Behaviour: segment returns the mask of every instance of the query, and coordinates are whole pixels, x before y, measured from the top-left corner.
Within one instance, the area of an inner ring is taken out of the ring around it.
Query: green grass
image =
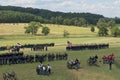
[[[44,25],[50,28],[50,34],[53,34],[57,35],[55,34],[59,35],[63,34],[63,31],[66,30],[71,34],[84,35],[87,33],[87,34],[92,35],[96,35],[96,32],[99,30],[96,28],[94,33],[90,31],[90,28],[79,27],[73,26],[58,25],[48,24],[45,25],[46,24],[42,24]],[[15,34],[20,35],[22,34],[23,36],[25,29],[23,28],[29,24],[25,23],[23,24],[0,24],[0,35],[17,35]],[[42,34],[41,33],[42,28],[39,28],[38,33],[38,34]]]
[[[15,25],[11,24],[0,24],[0,46],[12,45],[16,45],[16,43],[27,44],[47,43],[51,43],[51,42],[55,43],[55,47],[52,47],[48,48],[48,51],[44,51],[42,52],[38,51],[34,52],[35,51],[30,51],[30,49],[25,49],[20,51],[24,51],[25,54],[38,54],[55,53],[59,52],[64,53],[62,52],[67,52],[69,56],[69,59],[73,59],[77,58],[80,60],[82,68],[78,71],[74,70],[71,70],[67,69],[66,65],[66,61],[60,61],[44,62],[44,64],[48,64],[49,63],[52,67],[52,74],[49,76],[45,76],[37,75],[35,70],[36,66],[40,63],[25,64],[7,65],[0,65],[0,80],[2,80],[2,73],[7,72],[5,71],[10,71],[14,70],[16,72],[18,79],[19,80],[119,80],[120,78],[119,74],[120,74],[119,68],[120,67],[115,64],[113,64],[111,72],[109,69],[109,66],[106,64],[99,63],[100,67],[92,66],[88,66],[86,62],[87,60],[90,56],[94,56],[96,53],[99,57],[99,61],[103,55],[108,55],[112,53],[114,53],[117,60],[120,56],[120,38],[108,37],[97,37],[97,28],[95,33],[90,32],[90,28],[76,27],[60,25],[45,24],[51,29],[51,31],[50,35],[46,36],[42,36],[40,32],[41,32],[41,28],[40,28],[37,36],[27,35],[24,34],[24,26],[28,25],[26,24],[19,24]],[[82,44],[101,43],[108,43],[110,44],[110,48],[109,49],[93,50],[74,51],[66,51],[65,46],[66,48],[66,43],[68,40],[72,42],[74,44],[72,45],[78,44]],[[68,31],[71,35],[67,38],[63,38],[63,36],[62,35],[64,30],[68,30]],[[0,54],[3,53],[8,52],[6,51],[1,51]],[[117,65],[119,65],[120,63],[118,62],[117,61]]]
[[[94,56],[96,53],[99,57],[99,60],[101,60],[101,57],[104,55],[108,55],[112,53],[114,53],[116,57],[120,57],[120,53],[119,55],[120,49],[118,48],[109,48],[111,49],[94,50],[77,51],[69,51],[67,52],[69,56],[69,59],[73,59],[77,58],[79,59],[81,63],[81,67],[83,68],[79,69],[79,71],[74,70],[70,70],[66,68],[66,61],[62,60],[64,61],[56,61],[48,62],[44,62],[44,64],[48,64],[49,63],[52,67],[52,75],[48,76],[45,76],[37,75],[35,71],[36,66],[40,63],[24,64],[9,65],[11,66],[7,65],[0,66],[0,76],[1,74],[0,79],[2,80],[2,73],[8,71],[12,71],[13,69],[16,73],[19,80],[40,80],[38,79],[43,80],[119,80],[120,78],[119,73],[120,75],[119,68],[114,64],[113,64],[111,72],[109,69],[109,66],[106,64],[99,63],[100,67],[92,66],[88,66],[86,62],[87,60],[90,56]],[[63,52],[59,49],[62,49],[64,53],[64,51],[65,51],[63,47],[57,47],[49,49],[49,51],[45,52],[46,51],[42,52],[32,52],[28,50],[23,51],[27,54],[40,54],[52,52],[61,52],[61,53]],[[56,49],[56,51],[53,51],[53,49]]]
[[[99,43],[109,43],[111,47],[119,47],[120,45],[120,38],[108,37],[84,37],[74,38],[70,38],[56,37],[57,38],[53,37],[55,38],[49,36],[47,37],[43,37],[39,36],[41,37],[37,36],[12,36],[8,35],[10,36],[4,36],[0,39],[0,43],[1,47],[3,44],[4,46],[9,45],[16,45],[17,42],[18,44],[18,42],[22,44],[30,44],[45,43],[51,43],[52,42],[56,44],[57,45],[61,44],[66,45],[66,43],[68,40],[72,42],[74,44],[72,45],[77,44],[84,44]]]

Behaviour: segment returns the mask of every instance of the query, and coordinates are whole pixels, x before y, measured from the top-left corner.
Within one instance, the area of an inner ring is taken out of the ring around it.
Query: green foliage
[[[94,32],[95,30],[94,26],[91,26],[91,32]]]
[[[80,26],[86,27],[86,19],[84,18],[80,18],[79,21],[81,24],[77,25]]]
[[[42,9],[30,8],[17,7],[13,6],[0,6],[0,20],[1,18],[0,22],[5,23],[5,22],[10,23],[10,22],[12,23],[16,23],[21,22],[19,23],[24,23],[32,21],[38,21],[42,23],[46,23],[59,24],[74,25],[78,26],[82,25],[80,24],[85,22],[83,22],[84,20],[88,23],[86,23],[87,25],[91,24],[96,25],[98,21],[100,18],[104,18],[108,20],[108,21],[111,20],[111,19],[107,18],[103,17],[105,16],[95,14],[87,13],[71,13],[55,12],[51,11]],[[118,24],[120,24],[120,18],[117,17],[112,19],[113,20],[116,20],[114,21]],[[71,21],[66,21],[69,23],[65,23],[67,18],[68,19]],[[7,12],[4,13],[2,12],[3,10]],[[77,18],[83,18],[82,20]]]
[[[47,27],[43,27],[42,30],[42,32],[45,36],[49,34],[50,33],[50,29]]]
[[[39,22],[43,23],[47,23],[58,24],[75,25],[76,25],[76,22],[79,24],[77,24],[79,27],[82,23],[83,25],[86,20],[87,24],[91,24],[95,25],[97,22],[99,18],[104,18],[104,16],[95,14],[87,13],[70,13],[56,12],[51,11],[42,9],[30,8],[17,7],[11,6],[0,6],[0,10],[4,10],[17,11],[19,12],[32,14],[37,16],[41,16],[42,18],[43,19]],[[68,19],[69,19],[71,23],[67,23],[67,24],[63,22],[67,21],[65,20]],[[35,21],[30,19],[34,19],[32,18],[27,17],[29,18],[25,20],[28,20],[29,22],[31,21]],[[24,22],[23,20],[19,22]],[[19,20],[17,19],[16,19],[17,21],[16,22]],[[77,18],[79,17],[80,19]],[[21,18],[24,19],[26,18]],[[10,19],[12,20],[12,18]],[[12,22],[14,21],[10,21]]]
[[[98,33],[99,36],[104,36],[108,35],[108,29],[105,27],[100,27]]]
[[[108,28],[107,30],[108,25],[105,19],[101,18],[101,20],[100,18],[97,24],[98,30],[99,28],[98,35],[100,36],[104,36],[108,35]]]
[[[42,25],[38,22],[30,22],[26,28],[25,26],[25,33],[31,34],[30,33],[33,35],[35,35],[37,32],[40,26],[42,27]]]
[[[116,24],[116,22],[114,20],[110,20],[108,23],[108,26],[111,30]]]
[[[113,27],[111,31],[112,35],[115,37],[120,36],[120,31],[119,27]]]
[[[100,18],[97,23],[97,26],[98,28],[103,27],[107,27],[107,23],[105,19],[104,18]]]
[[[34,15],[32,14],[19,12],[13,11],[0,11],[0,23],[23,23],[21,22],[26,23],[27,23],[31,21],[37,21],[42,22],[45,20],[43,19],[39,16]]]
[[[68,37],[68,35],[70,35],[68,31],[64,30],[63,35],[64,37]]]

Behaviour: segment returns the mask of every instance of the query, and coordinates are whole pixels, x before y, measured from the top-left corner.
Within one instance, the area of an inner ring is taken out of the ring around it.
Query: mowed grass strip
[[[73,45],[80,44],[90,44],[99,43],[97,44],[102,43],[109,43],[110,45],[110,47],[120,47],[120,38],[108,37],[87,37],[73,38],[61,38],[46,36],[43,37],[39,36],[41,37],[37,36],[3,36],[2,38],[1,36],[0,43],[1,46],[12,45],[16,45],[17,42],[18,44],[18,42],[22,44],[36,44],[51,43],[55,43],[55,45],[61,45],[66,46],[66,42],[69,41],[71,41]]]

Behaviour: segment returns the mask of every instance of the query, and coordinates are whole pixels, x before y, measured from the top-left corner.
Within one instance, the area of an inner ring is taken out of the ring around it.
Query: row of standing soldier
[[[27,48],[31,48],[31,50],[41,50],[45,49],[47,52],[47,47],[52,47],[56,44],[52,43],[40,44],[27,44],[21,45],[20,43],[16,43],[18,44],[12,46],[8,45],[4,46],[0,46],[0,51],[8,50],[11,51],[9,50],[13,51],[17,51],[16,52],[20,50],[18,49],[20,49],[23,48],[21,49]]]
[[[22,51],[21,53],[12,53],[14,54],[10,53],[2,54],[0,56],[0,65],[4,65],[8,64],[11,65],[9,64],[14,64],[29,63],[38,62],[42,63],[47,60],[49,61],[60,60],[67,60],[68,54],[66,53],[62,53],[64,54],[60,53],[54,54],[52,53],[40,55],[24,55]]]
[[[86,50],[87,49],[92,50],[96,50],[105,48],[109,48],[109,44],[103,44],[105,43],[101,44],[103,43],[99,44],[86,44],[76,45],[72,45],[72,43],[68,41],[67,44],[66,50]]]

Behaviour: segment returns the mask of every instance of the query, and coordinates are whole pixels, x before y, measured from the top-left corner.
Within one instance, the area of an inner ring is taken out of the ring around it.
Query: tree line
[[[0,23],[27,23],[32,21],[36,21],[43,22],[44,20],[39,16],[34,15],[32,14],[19,12],[13,11],[0,11]]]
[[[26,13],[32,14],[32,15],[41,17],[42,18],[42,22],[40,23],[45,23],[60,24],[71,25],[75,25],[79,26],[84,25],[84,26],[90,24],[91,24],[95,25],[99,19],[100,18],[104,18],[104,16],[96,14],[86,13],[74,13],[68,12],[70,13],[59,12],[55,12],[48,10],[33,8],[29,8],[31,7],[27,8],[20,7],[10,6],[0,6],[0,11],[6,10],[7,11],[15,11],[20,12],[25,14]],[[21,20],[17,19],[19,21],[16,21],[16,22],[20,22],[20,21]],[[24,21],[25,20],[21,21],[22,22],[26,22]],[[12,18],[11,21],[11,22],[14,22],[14,21],[12,21]],[[2,22],[6,22],[8,21],[4,21]],[[29,18],[28,19],[30,22]],[[7,15],[7,12],[6,13]],[[9,13],[8,14],[9,16]],[[14,16],[14,13],[13,14]]]
[[[36,21],[40,21],[42,23],[48,23],[57,24],[68,25],[83,26],[89,25],[93,24],[91,25],[96,25],[98,21],[100,18],[111,19],[116,20],[114,21],[118,24],[120,24],[120,18],[117,17],[113,18],[107,18],[103,16],[98,14],[86,13],[73,13],[69,12],[69,13],[60,12],[56,12],[48,10],[35,8],[28,7],[26,8],[22,7],[10,6],[0,6],[0,10],[1,14],[0,18],[1,20],[2,18],[1,23],[4,22],[8,23],[11,22],[11,23],[14,22],[12,23],[16,22],[14,23],[19,22],[25,22]],[[8,16],[7,15],[10,15],[11,17],[11,18]],[[1,13],[5,13],[6,15],[5,15]],[[13,16],[18,15],[15,17]],[[5,17],[5,18],[3,17],[4,15]],[[9,11],[14,11],[12,12]],[[4,19],[6,18],[7,20]],[[16,18],[18,19],[15,19]]]

